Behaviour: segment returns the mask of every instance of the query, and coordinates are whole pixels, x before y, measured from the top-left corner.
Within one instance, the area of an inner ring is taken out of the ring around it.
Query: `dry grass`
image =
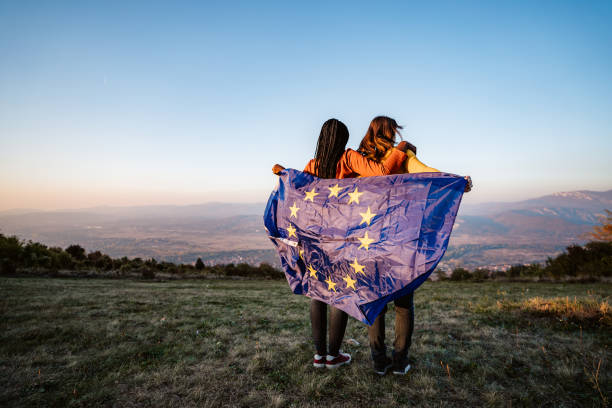
[[[351,319],[345,339],[356,339],[360,346],[346,342],[344,349],[353,355],[353,364],[335,371],[319,371],[310,366],[313,350],[310,341],[307,298],[292,295],[283,281],[201,281],[145,282],[122,280],[84,279],[0,278],[0,406],[200,406],[205,407],[232,406],[392,406],[539,406],[566,407],[607,405],[611,391],[610,348],[611,327],[600,319],[582,327],[571,320],[559,321],[559,314],[544,314],[534,319],[529,300],[562,298],[581,305],[608,303],[610,284],[464,283],[426,283],[415,295],[416,325],[410,357],[413,368],[407,377],[377,376],[372,372],[365,326]],[[387,337],[391,340],[393,333],[390,311]]]
[[[508,311],[518,311],[524,314],[539,317],[545,317],[557,319],[561,322],[570,322],[578,325],[582,327],[612,327],[612,311],[608,302],[608,299],[602,300],[597,299],[591,296],[585,298],[569,297],[544,298],[536,296],[519,302],[503,301],[498,301],[497,305],[501,310]]]

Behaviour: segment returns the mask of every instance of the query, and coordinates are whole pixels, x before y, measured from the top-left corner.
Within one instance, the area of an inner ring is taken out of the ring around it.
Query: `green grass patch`
[[[212,280],[157,282],[96,279],[0,278],[0,406],[325,406],[597,406],[608,405],[611,386],[609,284],[514,283],[502,282],[478,283],[427,282],[415,294],[416,323],[410,355],[413,368],[408,376],[377,376],[372,369],[365,325],[350,319],[345,339],[355,339],[360,345],[347,341],[342,348],[353,355],[353,364],[334,371],[313,369],[307,297],[292,295],[285,282]],[[391,305],[387,325],[388,346],[393,341],[393,309]]]

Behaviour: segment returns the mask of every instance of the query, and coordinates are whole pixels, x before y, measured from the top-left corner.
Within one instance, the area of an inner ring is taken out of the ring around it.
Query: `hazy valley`
[[[104,207],[58,211],[16,210],[0,212],[0,233],[17,236],[51,245],[65,247],[76,242],[90,251],[99,250],[113,257],[137,257],[188,263],[193,262],[200,256],[206,264],[245,262],[255,264],[266,262],[279,266],[276,254],[266,235],[262,220],[265,204],[208,203],[200,205],[182,206]],[[461,266],[472,268],[483,266],[498,268],[517,263],[540,262],[564,249],[568,244],[585,242],[580,236],[599,223],[598,216],[612,207],[612,190],[603,192],[583,191],[550,195],[514,203],[492,203],[473,205],[462,205],[453,233],[448,251],[441,265],[446,268]]]

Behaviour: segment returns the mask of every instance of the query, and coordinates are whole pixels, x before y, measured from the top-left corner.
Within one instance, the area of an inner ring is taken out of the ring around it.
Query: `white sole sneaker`
[[[376,371],[375,369],[375,373],[382,376],[386,374],[389,369],[390,368],[392,367],[392,363],[391,363],[385,367],[382,371]]]
[[[394,375],[406,375],[411,368],[411,365],[409,364],[407,364],[404,369],[403,371],[395,370],[393,372]]]
[[[351,361],[352,360],[350,355],[345,353],[339,353],[341,354],[348,357],[348,359],[344,361],[333,364],[330,364],[330,361],[334,360],[333,359],[326,362],[326,365],[327,369],[334,369],[340,367],[340,366],[349,364]]]
[[[315,354],[313,362],[313,367],[318,368],[324,368],[326,365],[326,356],[320,356],[317,354]]]

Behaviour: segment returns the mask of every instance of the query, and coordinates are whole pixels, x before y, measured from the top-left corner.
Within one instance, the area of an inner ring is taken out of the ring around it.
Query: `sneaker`
[[[386,374],[388,370],[388,369],[392,367],[392,361],[389,357],[383,356],[385,357],[374,361],[374,369],[376,373],[377,374],[381,375],[381,376]]]
[[[313,366],[316,368],[324,368],[326,365],[326,356],[323,356],[316,354],[314,356]]]
[[[350,354],[339,352],[338,356],[334,357],[329,355],[327,356],[326,367],[329,369],[333,369],[345,364],[349,364],[351,360],[351,358]]]
[[[407,374],[410,369],[411,369],[411,365],[407,363],[405,363],[405,364],[398,367],[399,366],[395,366],[393,370],[393,374],[396,375],[403,375]]]

